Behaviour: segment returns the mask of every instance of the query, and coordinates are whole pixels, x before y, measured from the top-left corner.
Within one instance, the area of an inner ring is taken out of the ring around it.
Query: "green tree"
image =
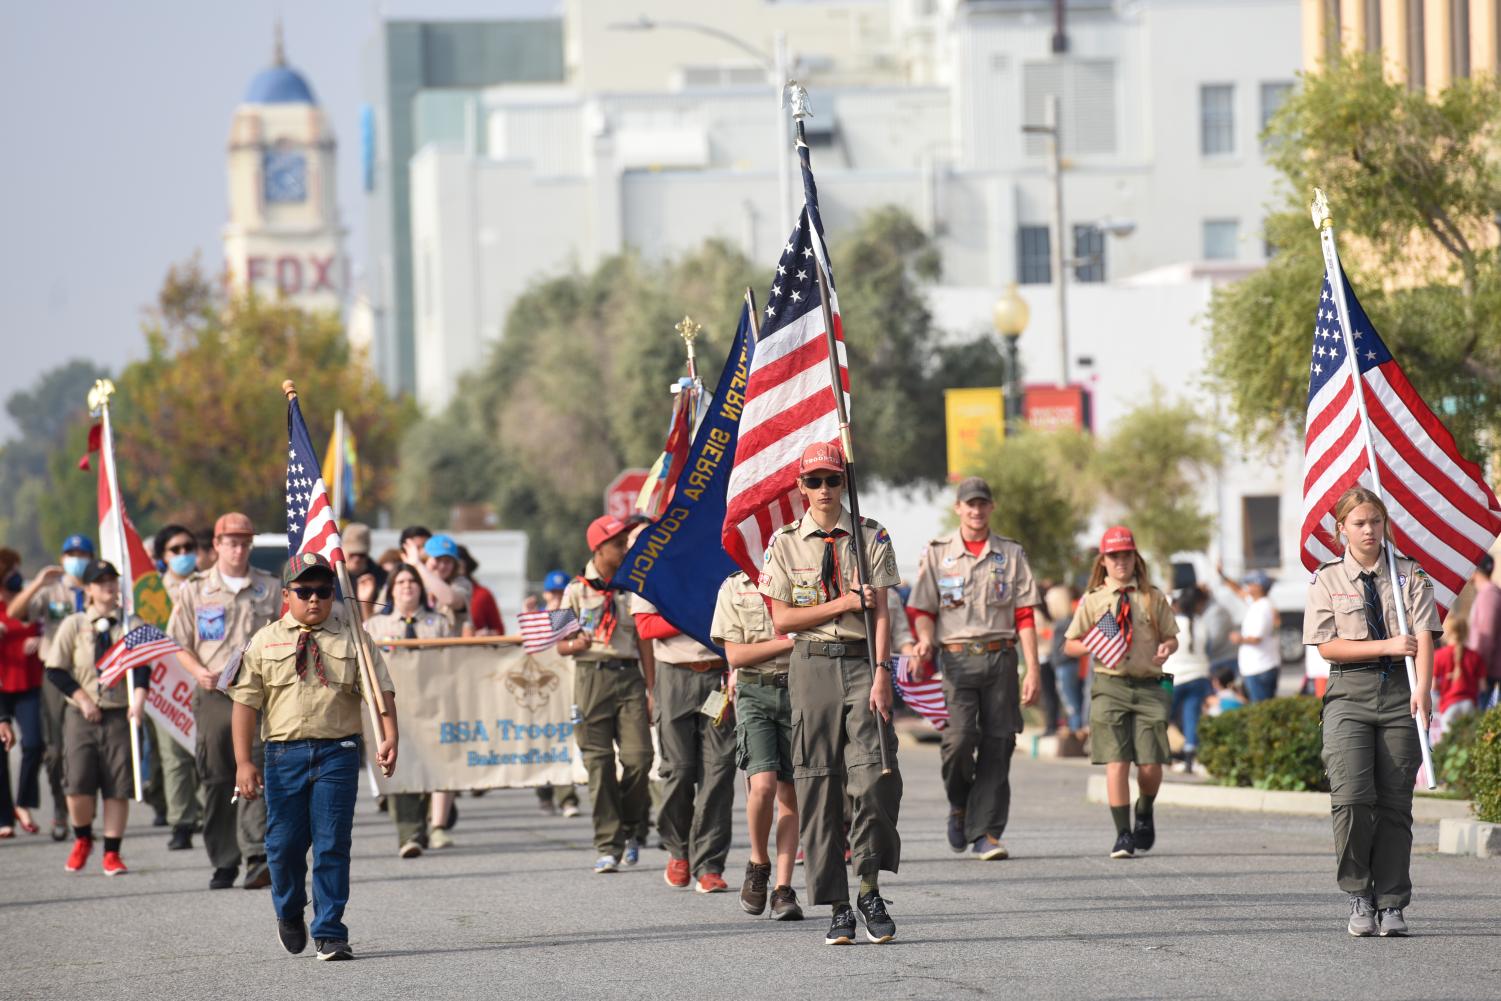
[[[1347,273],[1364,308],[1418,390],[1438,409],[1466,453],[1501,431],[1495,386],[1501,381],[1501,274],[1496,246],[1494,214],[1501,201],[1501,175],[1495,155],[1501,135],[1501,88],[1493,76],[1459,80],[1437,97],[1384,79],[1377,58],[1361,56],[1331,63],[1320,73],[1308,74],[1270,124],[1266,135],[1270,159],[1285,181],[1281,207],[1266,220],[1266,238],[1277,251],[1265,269],[1215,292],[1209,315],[1211,330],[1209,374],[1227,402],[1232,426],[1243,438],[1269,441],[1302,424],[1306,403],[1311,323],[1323,271],[1319,240],[1305,209],[1316,185],[1328,191]]]
[[[1198,497],[1204,478],[1220,461],[1223,453],[1217,438],[1207,426],[1198,408],[1186,402],[1169,403],[1148,402],[1123,415],[1095,452],[1094,470],[1105,493],[1120,507],[1123,521],[1131,528],[1143,556],[1163,569],[1172,552],[1207,548],[1214,518],[1199,507]]]
[[[997,502],[991,525],[996,532],[1022,542],[1035,575],[1064,581],[1083,568],[1079,541],[1098,498],[1098,486],[1090,470],[1094,455],[1094,440],[1082,431],[1062,430],[1047,432],[1026,432],[1001,440],[993,436],[982,447],[977,462],[967,474],[985,477]]]

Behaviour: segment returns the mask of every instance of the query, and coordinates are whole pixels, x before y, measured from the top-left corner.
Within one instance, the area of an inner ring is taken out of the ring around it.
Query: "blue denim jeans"
[[[348,931],[342,920],[348,897],[351,835],[360,764],[360,737],[267,742],[265,746],[265,790],[267,813],[265,845],[272,881],[272,897],[277,917],[289,920],[301,919],[307,906],[307,853],[312,847],[313,918],[309,931],[314,939],[348,941]]]
[[[1077,658],[1067,658],[1060,664],[1055,664],[1054,668],[1059,699],[1067,716],[1067,724],[1070,730],[1076,732],[1084,727],[1086,719],[1086,700],[1084,696],[1084,685],[1080,675],[1079,666]]]
[[[1196,751],[1198,726],[1204,704],[1212,689],[1210,678],[1198,678],[1184,682],[1174,682],[1171,719],[1177,722],[1184,737],[1184,751],[1190,753]]]
[[[1274,698],[1276,694],[1280,671],[1275,669],[1253,675],[1243,676],[1242,680],[1247,693],[1249,703],[1256,703]]]
[[[39,776],[42,765],[45,745],[44,741],[41,688],[35,688],[24,692],[6,693],[0,697],[0,703],[12,717],[21,753],[14,805],[28,809],[37,809],[39,805]],[[4,817],[8,818],[10,813],[2,813]],[[8,773],[5,780],[8,784]]]

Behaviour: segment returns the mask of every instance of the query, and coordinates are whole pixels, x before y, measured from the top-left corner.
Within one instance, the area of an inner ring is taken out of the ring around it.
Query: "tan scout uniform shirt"
[[[1304,645],[1318,645],[1336,639],[1371,640],[1365,613],[1364,584],[1359,577],[1363,569],[1348,550],[1342,558],[1322,564],[1313,576],[1306,605],[1303,639]],[[1441,627],[1434,600],[1432,581],[1415,561],[1399,556],[1396,560],[1399,587],[1403,593],[1409,628],[1415,636],[1420,631],[1441,632]],[[1387,560],[1383,552],[1375,568],[1377,590],[1383,606],[1388,636],[1400,636]]]
[[[406,638],[406,622],[400,614],[395,611],[367,617],[364,621],[366,632],[377,642]],[[445,638],[454,635],[455,631],[449,618],[439,613],[420,609],[413,617],[417,639]]]
[[[1164,670],[1152,662],[1160,643],[1177,635],[1178,627],[1169,602],[1160,590],[1151,586],[1144,593],[1136,589],[1133,579],[1131,597],[1132,640],[1124,657],[1114,668],[1105,668],[1097,659],[1091,664],[1097,673],[1105,675],[1140,677],[1159,677]],[[1104,582],[1084,595],[1065,634],[1067,639],[1081,640],[1107,612],[1113,615],[1117,606],[1121,585],[1108,575]]]
[[[760,582],[761,593],[796,607],[814,606],[838,596],[824,594],[821,576],[826,541],[813,534],[820,530],[810,511],[800,520],[776,533],[768,552],[767,565]],[[895,587],[900,581],[889,533],[872,519],[862,519],[868,559],[872,578],[867,584],[874,587]],[[819,641],[866,640],[862,612],[843,613],[838,618],[798,633],[799,639]],[[855,587],[857,570],[850,513],[843,511],[835,529],[844,533],[835,543],[843,594]]]
[[[689,664],[723,660],[721,656],[692,637],[680,632],[668,638],[652,640],[655,662],[673,664]],[[646,614],[661,614],[656,606],[638,594],[632,594],[629,605],[631,616]]]
[[[68,578],[64,577],[50,582],[39,589],[27,605],[25,619],[29,623],[40,623],[43,628],[38,654],[45,665],[52,665],[50,657],[55,637],[63,621],[79,612],[74,595],[81,590],[68,583]]]
[[[250,568],[248,584],[237,593],[233,593],[225,583],[217,567],[194,574],[178,588],[166,633],[195,656],[210,671],[222,671],[232,655],[244,649],[259,629],[278,618],[282,602],[280,582],[276,576],[256,568]]]
[[[593,642],[590,647],[574,655],[577,661],[592,662],[608,660],[639,660],[635,626],[629,607],[630,592],[616,590],[606,593],[598,591],[584,580],[576,578],[569,582],[563,594],[562,607],[573,611],[580,621],[582,634],[593,637]],[[584,570],[583,578],[598,580],[599,574],[591,560]],[[612,633],[607,638],[606,611],[613,611],[615,621]]]
[[[256,631],[242,660],[237,679],[229,691],[231,699],[263,712],[263,741],[345,738],[362,732],[362,687],[354,635],[332,618],[309,631],[322,654],[327,686],[318,677],[310,650],[303,677],[296,670],[296,647],[303,627],[290,613]],[[395,694],[393,685],[379,649],[372,649],[373,668],[383,692]],[[334,625],[334,631],[324,627]]]
[[[111,687],[101,689],[96,664],[95,623],[101,616],[97,610],[91,608],[84,612],[74,614],[63,620],[56,633],[50,657],[44,662],[47,667],[65,670],[101,709],[129,708],[131,677],[129,671]],[[144,623],[137,616],[130,616],[127,623],[118,623],[110,629],[111,644],[119,640],[125,632]]]
[[[969,552],[958,528],[951,533],[931,541],[920,557],[918,575],[908,602],[914,609],[934,615],[938,644],[1015,639],[1015,609],[1040,605],[1042,600],[1024,550],[1016,541],[991,533],[977,557]]]
[[[463,603],[463,607],[458,610],[446,608],[441,611],[448,618],[452,626],[452,635],[460,635],[465,624],[471,620],[471,612],[474,585],[471,579],[461,574],[447,583]]]
[[[729,576],[722,584],[716,598],[716,605],[711,624],[711,638],[722,644],[729,643],[748,644],[768,641],[778,638],[764,597],[746,573],[742,571]],[[791,655],[789,651],[772,660],[757,664],[747,670],[766,672],[786,672],[789,668]]]

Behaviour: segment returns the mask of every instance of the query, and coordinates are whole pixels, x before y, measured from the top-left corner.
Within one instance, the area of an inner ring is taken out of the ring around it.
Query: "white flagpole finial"
[[[87,402],[91,414],[96,416],[108,406],[109,398],[115,393],[115,387],[110,379],[98,379],[88,393]]]
[[[1320,231],[1332,227],[1332,217],[1327,196],[1322,188],[1315,188],[1314,198],[1310,206],[1310,214],[1314,224]]]
[[[789,79],[784,87],[783,96],[783,107],[790,106],[794,120],[799,121],[813,116],[809,103],[808,92],[794,79]]]

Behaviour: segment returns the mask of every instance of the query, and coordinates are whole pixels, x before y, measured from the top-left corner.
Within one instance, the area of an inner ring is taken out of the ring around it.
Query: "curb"
[[[1501,857],[1501,824],[1483,822],[1472,818],[1466,819],[1443,818],[1440,822],[1438,852],[1446,854],[1475,857],[1482,859]]]
[[[1331,799],[1329,793],[1279,791],[1214,785],[1164,782],[1156,799],[1157,804],[1197,808],[1314,816],[1328,816],[1331,811]],[[1470,803],[1463,801],[1415,797],[1413,804],[1413,819],[1418,822],[1447,822],[1471,819]],[[1087,802],[1103,804],[1108,802],[1105,775],[1097,774],[1089,777],[1086,796]],[[1138,795],[1135,780],[1131,782],[1133,799]]]

